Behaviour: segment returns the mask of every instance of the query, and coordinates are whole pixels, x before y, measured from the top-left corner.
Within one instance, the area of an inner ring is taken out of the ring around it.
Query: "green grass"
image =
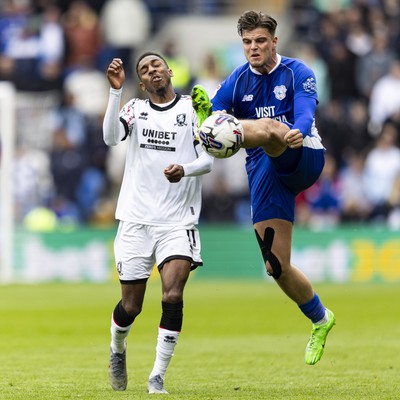
[[[322,360],[315,367],[304,364],[304,351],[311,325],[274,284],[263,282],[208,282],[193,280],[185,289],[184,327],[166,378],[166,387],[170,394],[169,399],[200,400],[227,399],[266,399],[347,400],[400,399],[400,351],[399,285],[317,285],[316,290],[327,305],[335,311],[338,323],[331,332]],[[129,382],[126,392],[113,392],[108,383],[107,371],[111,312],[119,297],[119,283],[95,285],[86,284],[22,285],[0,286],[0,399],[42,400],[75,399],[148,399],[146,392],[147,379],[154,360],[157,328],[160,315],[160,287],[158,282],[150,282],[142,315],[138,318],[128,340],[128,366]]]

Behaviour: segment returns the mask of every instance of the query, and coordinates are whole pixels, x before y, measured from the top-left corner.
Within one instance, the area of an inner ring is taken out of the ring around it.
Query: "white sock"
[[[325,314],[323,318],[319,321],[314,324],[316,325],[322,325],[328,322],[329,321],[329,317],[327,312],[325,309]]]
[[[110,328],[111,334],[111,348],[114,353],[122,353],[125,351],[126,347],[126,339],[133,324],[130,325],[126,327],[119,327],[114,321],[113,316],[111,319],[111,330]]]
[[[150,374],[150,378],[156,375],[160,375],[164,379],[165,374],[174,352],[174,349],[177,343],[180,332],[172,331],[162,328],[158,328],[158,336],[156,350],[156,358],[154,364],[153,369]]]

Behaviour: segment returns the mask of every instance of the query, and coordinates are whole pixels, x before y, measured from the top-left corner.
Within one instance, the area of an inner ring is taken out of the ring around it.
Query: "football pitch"
[[[399,285],[370,284],[366,285],[315,285],[316,290],[326,305],[336,313],[337,323],[328,337],[324,355],[317,365],[309,366],[304,363],[304,351],[310,331],[310,324],[293,304],[283,295],[275,284],[262,281],[241,282],[235,281],[202,281],[193,279],[186,286],[183,329],[166,377],[165,387],[170,392],[169,399],[201,400],[228,399],[352,400],[400,399],[400,338]],[[109,328],[112,309],[119,299],[119,284],[56,284],[0,286],[0,399],[43,400],[74,399],[149,399],[146,391],[147,381],[154,359],[157,329],[160,316],[160,288],[158,280],[149,283],[143,311],[136,321],[128,340],[127,361],[129,380],[126,392],[113,392],[108,383]]]

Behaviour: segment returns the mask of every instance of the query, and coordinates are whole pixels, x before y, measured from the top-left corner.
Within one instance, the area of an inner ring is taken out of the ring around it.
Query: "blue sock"
[[[303,313],[306,316],[314,323],[318,322],[319,321],[324,318],[325,314],[325,308],[319,298],[317,294],[315,293],[313,298],[308,302],[304,304],[300,305],[298,305],[300,309]]]

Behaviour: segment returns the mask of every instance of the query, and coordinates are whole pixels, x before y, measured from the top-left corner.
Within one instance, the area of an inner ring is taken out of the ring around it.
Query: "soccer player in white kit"
[[[127,389],[126,357],[126,339],[137,315],[141,312],[148,279],[156,263],[162,282],[162,313],[158,331],[155,362],[149,377],[148,393],[168,393],[164,388],[164,378],[181,330],[183,317],[183,292],[191,270],[202,264],[200,253],[200,237],[196,227],[201,209],[201,175],[211,171],[213,158],[203,151],[197,139],[197,119],[190,96],[176,94],[171,83],[173,74],[162,55],[151,52],[142,55],[135,66],[141,90],[147,94],[148,99],[133,98],[119,110],[125,76],[122,60],[114,58],[107,69],[107,77],[111,86],[109,100],[104,119],[103,128],[104,142],[111,147],[128,139],[124,174],[116,210],[116,219],[120,221],[114,244],[116,266],[120,280],[122,297],[112,313],[109,377],[112,388],[119,391]]]

